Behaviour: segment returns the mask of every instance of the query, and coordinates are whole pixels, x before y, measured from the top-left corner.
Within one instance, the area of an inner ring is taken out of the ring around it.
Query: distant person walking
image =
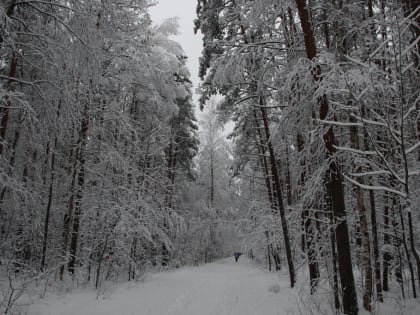
[[[238,252],[234,252],[235,261],[237,264],[239,257],[243,254],[239,252]]]

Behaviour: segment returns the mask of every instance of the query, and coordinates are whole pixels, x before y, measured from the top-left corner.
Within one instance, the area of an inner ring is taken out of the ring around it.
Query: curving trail
[[[233,257],[218,262],[198,267],[190,267],[151,276],[143,282],[122,284],[103,298],[96,299],[96,293],[87,290],[69,294],[61,297],[49,297],[30,307],[28,314],[33,315],[109,315],[259,315],[285,315],[298,314],[297,304],[299,299],[294,291],[289,289],[287,278],[279,279],[278,274],[273,272],[269,273],[258,269],[242,256],[236,264]]]

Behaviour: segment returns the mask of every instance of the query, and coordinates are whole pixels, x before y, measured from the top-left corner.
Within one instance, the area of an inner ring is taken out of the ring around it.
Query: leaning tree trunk
[[[334,147],[334,131],[330,126],[323,137],[328,160],[330,158],[328,174],[329,178],[327,185],[328,194],[330,195],[332,207],[337,224],[335,232],[337,244],[339,271],[340,275],[343,300],[343,309],[345,314],[352,315],[358,314],[358,308],[357,297],[353,273],[350,247],[350,243],[346,218],[343,187],[341,172],[338,163],[334,157],[335,150]],[[305,0],[296,0],[298,10],[302,29],[304,34],[304,38],[307,56],[309,60],[314,60],[317,54],[314,35],[309,17],[309,13]],[[325,120],[328,114],[329,106],[326,95],[318,97],[319,115],[321,120]],[[312,73],[314,80],[318,83],[321,79],[321,71],[319,66],[313,68]]]

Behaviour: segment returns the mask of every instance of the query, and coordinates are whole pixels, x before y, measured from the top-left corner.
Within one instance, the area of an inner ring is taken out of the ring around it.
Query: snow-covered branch
[[[343,175],[345,178],[347,180],[353,184],[363,189],[370,190],[375,190],[386,191],[391,193],[396,194],[404,198],[406,198],[407,197],[405,193],[385,186],[374,186],[363,184],[360,183],[355,180],[352,179],[344,174]]]

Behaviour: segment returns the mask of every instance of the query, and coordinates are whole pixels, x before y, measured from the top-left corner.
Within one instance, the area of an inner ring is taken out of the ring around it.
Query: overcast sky
[[[180,43],[188,57],[187,65],[190,71],[194,87],[193,88],[193,98],[197,107],[198,105],[198,96],[194,93],[199,83],[198,72],[198,59],[201,53],[202,47],[202,39],[200,34],[195,35],[193,30],[194,26],[194,19],[197,17],[195,12],[196,8],[197,0],[156,0],[157,4],[149,10],[152,20],[154,24],[159,24],[166,19],[172,17],[179,17],[179,36],[174,36],[171,38]]]

